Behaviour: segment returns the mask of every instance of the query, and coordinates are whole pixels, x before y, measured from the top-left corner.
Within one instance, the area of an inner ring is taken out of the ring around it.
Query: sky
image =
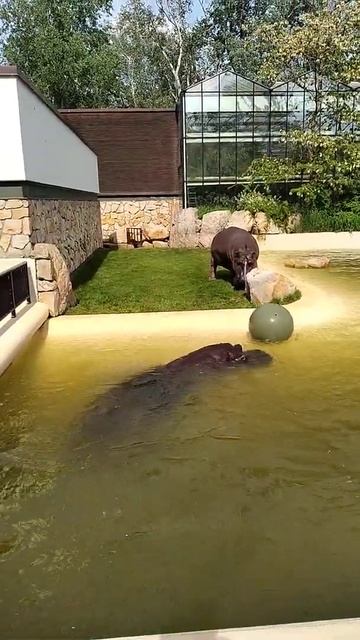
[[[193,12],[193,19],[196,20],[202,13],[202,12],[199,0],[193,0],[194,7]],[[120,8],[120,7],[124,5],[126,0],[113,0],[113,10],[114,14],[117,14]],[[155,0],[146,0],[146,3],[154,7],[155,5]]]

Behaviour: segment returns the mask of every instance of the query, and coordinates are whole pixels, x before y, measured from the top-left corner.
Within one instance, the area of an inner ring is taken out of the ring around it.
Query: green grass
[[[209,263],[209,251],[173,249],[126,250],[110,251],[101,249],[76,272],[73,283],[78,304],[67,312],[73,314],[121,313],[207,309],[248,308],[254,306],[244,297],[243,292],[234,291],[229,281],[229,273],[225,270],[218,270],[218,281],[208,281]]]

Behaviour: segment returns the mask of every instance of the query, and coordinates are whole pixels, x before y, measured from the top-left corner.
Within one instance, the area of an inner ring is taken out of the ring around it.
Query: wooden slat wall
[[[175,110],[148,110],[142,109],[94,110],[63,110],[59,112],[63,118],[97,154],[99,165],[100,191],[103,196],[146,196],[177,195],[181,194],[180,167],[180,153],[178,116]]]

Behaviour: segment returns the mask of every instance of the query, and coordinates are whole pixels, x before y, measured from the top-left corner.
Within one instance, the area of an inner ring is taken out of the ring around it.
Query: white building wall
[[[16,78],[18,101],[17,111],[20,115],[20,122],[25,172],[25,179],[29,181],[95,193],[99,191],[97,156],[82,141],[20,78]],[[4,79],[0,79],[0,87],[1,85]],[[0,173],[0,180],[4,179]]]
[[[25,181],[25,171],[23,154],[19,110],[17,84],[17,78],[13,77],[2,77],[0,80],[0,175],[0,181]]]

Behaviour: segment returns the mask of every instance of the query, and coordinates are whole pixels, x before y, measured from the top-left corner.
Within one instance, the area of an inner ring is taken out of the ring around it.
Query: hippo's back
[[[230,256],[235,249],[242,249],[246,251],[252,251],[256,253],[258,258],[259,250],[257,242],[249,232],[238,227],[230,227],[219,232],[214,238],[211,247],[211,252],[220,255]]]

